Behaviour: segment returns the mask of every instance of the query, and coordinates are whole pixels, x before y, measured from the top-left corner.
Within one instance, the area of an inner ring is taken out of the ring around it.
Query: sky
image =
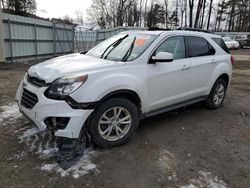
[[[87,20],[86,15],[87,17],[86,9],[90,7],[92,0],[36,0],[37,6],[37,16],[38,16],[46,18],[60,18],[65,16],[66,15],[67,15],[72,18],[74,18],[76,17],[76,13],[74,13],[78,10],[80,10],[83,12],[84,16],[84,20]]]

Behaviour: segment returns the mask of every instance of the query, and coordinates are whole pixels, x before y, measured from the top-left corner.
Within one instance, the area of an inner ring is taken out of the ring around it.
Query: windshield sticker
[[[136,39],[134,44],[140,46],[144,45],[146,40],[145,38],[139,38],[137,39]]]

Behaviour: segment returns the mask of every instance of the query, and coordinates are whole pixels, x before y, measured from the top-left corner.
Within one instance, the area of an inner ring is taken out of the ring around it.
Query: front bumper
[[[34,86],[29,83],[24,79],[20,84],[17,91],[16,98],[17,103],[18,101],[19,110],[32,121],[36,124],[41,131],[45,130],[47,127],[43,120],[49,117],[69,117],[70,119],[65,129],[60,129],[55,132],[55,136],[61,137],[74,138],[78,138],[83,125],[89,116],[94,110],[72,109],[64,100],[55,100],[49,99],[44,96],[44,93],[47,87],[38,87]],[[28,109],[21,104],[21,99],[24,88],[33,93],[37,95],[38,101],[32,109]]]

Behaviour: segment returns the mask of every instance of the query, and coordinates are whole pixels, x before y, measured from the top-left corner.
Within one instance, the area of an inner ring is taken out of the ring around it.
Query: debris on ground
[[[6,125],[5,121],[4,120],[8,119],[8,123],[15,121],[16,119],[22,116],[22,115],[19,111],[18,105],[15,103],[9,103],[9,104],[5,106],[1,106],[0,109],[0,125]]]
[[[245,117],[247,114],[245,112],[241,112],[241,116]]]
[[[199,175],[198,178],[194,178],[189,180],[189,184],[187,185],[182,186],[179,188],[203,188],[201,187],[208,188],[226,188],[226,186],[225,182],[219,179],[218,178],[218,177],[213,175],[211,172],[207,172],[199,171]]]
[[[58,154],[57,140],[55,138],[51,133],[47,131],[42,131],[42,132],[36,127],[35,127],[25,130],[19,137],[21,143],[25,143],[29,151],[29,152],[34,153],[38,155],[38,158],[43,159],[56,158]],[[75,178],[79,178],[79,177],[92,172],[98,172],[96,165],[91,161],[91,156],[93,156],[95,152],[91,149],[86,149],[83,156],[72,166],[66,170],[60,167],[60,166],[57,162],[50,164],[43,164],[41,168],[42,171],[53,172],[59,173],[62,177],[66,176],[71,175]]]
[[[175,173],[176,166],[177,168],[177,163],[174,155],[167,150],[163,150],[160,154],[159,161],[158,159],[158,164],[162,172],[162,175],[168,178],[168,180],[175,180],[177,176],[176,171]]]
[[[66,170],[62,169],[58,163],[48,164],[44,164],[41,168],[42,171],[53,172],[59,173],[62,177],[68,176],[71,175],[75,178],[79,178],[81,176],[91,173],[99,172],[96,165],[91,161],[91,156],[93,156],[95,152],[91,149],[86,149],[88,150],[85,150],[83,157],[73,166],[69,168]]]

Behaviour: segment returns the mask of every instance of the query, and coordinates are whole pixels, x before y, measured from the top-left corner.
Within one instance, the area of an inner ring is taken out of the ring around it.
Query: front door
[[[174,61],[170,62],[164,62],[152,64],[148,64],[148,102],[149,106],[148,107],[149,111],[155,110],[178,103],[185,101],[188,97],[190,69],[189,62],[187,63],[184,36],[173,36],[168,38],[158,46],[153,55],[155,55],[160,52],[168,52],[173,54]]]

